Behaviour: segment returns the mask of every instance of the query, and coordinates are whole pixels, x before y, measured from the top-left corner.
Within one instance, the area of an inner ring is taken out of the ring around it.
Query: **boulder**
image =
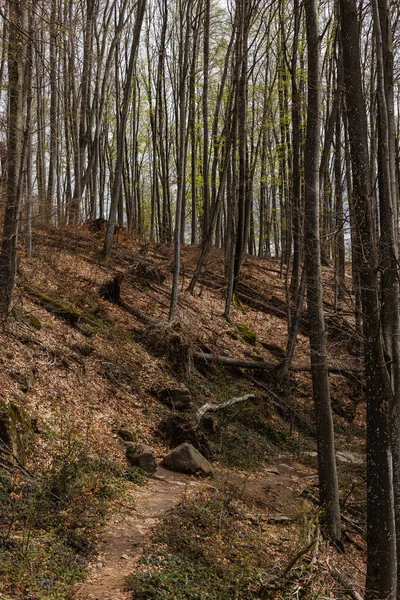
[[[213,474],[212,466],[208,460],[202,455],[189,443],[185,442],[174,449],[163,459],[163,464],[171,470],[179,472],[195,474],[200,474],[205,476],[209,476]]]
[[[128,460],[131,465],[139,468],[149,474],[153,474],[157,469],[157,463],[156,456],[154,450],[150,447],[145,445],[141,445],[129,444],[126,450],[126,456]]]
[[[179,384],[175,386],[169,386],[157,391],[156,394],[157,398],[164,404],[169,407],[175,410],[184,410],[189,408],[191,404],[191,395],[189,389],[183,384]]]

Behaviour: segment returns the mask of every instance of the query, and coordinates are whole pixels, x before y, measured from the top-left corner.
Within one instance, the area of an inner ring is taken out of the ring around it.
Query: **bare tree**
[[[305,259],[307,283],[307,298],[313,393],[317,429],[318,465],[320,500],[326,532],[338,543],[341,538],[341,526],[332,416],[328,378],[322,290],[320,242],[319,233],[319,148],[321,95],[318,20],[317,0],[305,0],[308,58],[308,84],[307,125],[305,155]]]

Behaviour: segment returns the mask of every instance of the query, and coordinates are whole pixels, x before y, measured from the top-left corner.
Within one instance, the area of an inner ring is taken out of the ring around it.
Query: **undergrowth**
[[[231,495],[221,492],[209,491],[194,499],[188,500],[172,511],[155,533],[151,544],[142,555],[137,572],[130,577],[127,584],[127,590],[132,591],[134,600],[148,600],[156,598],[167,600],[232,600],[236,598],[247,600],[258,598],[258,592],[261,582],[261,574],[269,562],[268,553],[263,543],[261,530],[257,524],[243,518],[244,514]]]
[[[242,495],[243,488],[227,485],[220,490],[210,489],[176,507],[162,522],[154,534],[150,544],[143,553],[137,569],[127,580],[127,590],[132,593],[132,600],[231,600],[292,599],[313,600],[325,598],[327,592],[319,563],[313,564],[312,556],[317,557],[320,537],[317,511],[301,512],[286,526],[279,524],[280,536],[285,528],[285,536],[280,540],[281,550],[279,555],[271,545],[275,540],[276,526],[267,524],[261,514],[254,514]]]
[[[125,478],[132,480],[131,474],[126,474],[121,467],[102,457],[92,456],[84,445],[77,440],[69,441],[61,444],[49,464],[34,473],[17,470],[0,472],[0,572],[1,590],[11,598],[28,598],[38,600],[65,600],[71,597],[71,585],[84,576],[87,562],[95,546],[96,533],[105,515],[107,503],[121,490]]]

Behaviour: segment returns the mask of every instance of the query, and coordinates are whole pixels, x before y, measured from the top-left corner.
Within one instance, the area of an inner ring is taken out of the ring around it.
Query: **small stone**
[[[126,554],[122,554],[121,557],[122,558],[120,559],[129,560],[129,556]]]
[[[103,568],[103,564],[102,562],[98,562],[97,564],[96,562],[96,567],[99,569]]]
[[[363,459],[362,459],[361,455],[347,451],[338,451],[337,450],[336,455],[338,461],[343,463],[356,464],[358,465],[363,463]]]
[[[150,447],[145,445],[141,445],[129,444],[126,450],[126,456],[131,465],[139,468],[147,473],[152,474],[156,472],[157,468],[157,463],[156,456],[154,450]]]
[[[268,468],[266,469],[266,473],[271,474],[280,475],[280,472],[278,468],[272,467],[273,468]]]

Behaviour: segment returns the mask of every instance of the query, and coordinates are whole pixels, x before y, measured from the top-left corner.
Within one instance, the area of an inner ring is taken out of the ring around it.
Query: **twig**
[[[284,577],[286,577],[300,559],[301,558],[310,551],[313,546],[317,543],[316,539],[310,543],[299,551],[295,555],[289,562],[284,571],[283,576]]]

